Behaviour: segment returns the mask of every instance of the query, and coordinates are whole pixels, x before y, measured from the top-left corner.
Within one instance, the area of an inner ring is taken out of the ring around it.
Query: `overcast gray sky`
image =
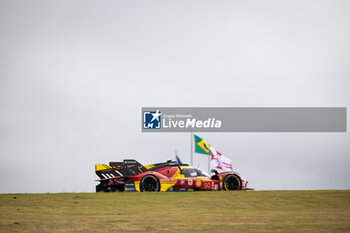
[[[182,107],[348,107],[350,103],[350,1],[117,1],[32,1],[0,0],[0,192],[93,192],[95,188],[94,164],[133,158],[144,164],[174,159],[174,149],[185,163],[190,161],[190,133],[141,133],[140,115],[141,106]],[[249,180],[249,186],[258,189],[350,189],[350,137],[348,133],[199,133],[215,148],[233,160],[233,168]],[[207,170],[206,156],[197,154],[194,163]]]

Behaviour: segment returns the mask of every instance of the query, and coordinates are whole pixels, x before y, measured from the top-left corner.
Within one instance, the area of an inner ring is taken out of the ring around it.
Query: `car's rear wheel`
[[[145,175],[147,176],[143,177],[140,183],[140,188],[141,192],[156,192],[160,190],[160,184],[158,180],[155,176],[151,175]]]
[[[241,190],[242,187],[240,178],[238,176],[231,174],[226,176],[223,183],[224,183],[224,188],[226,191],[237,190]]]

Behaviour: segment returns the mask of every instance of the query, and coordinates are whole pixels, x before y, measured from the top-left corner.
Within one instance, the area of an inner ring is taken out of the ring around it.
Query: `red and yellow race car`
[[[215,174],[210,176],[201,170],[185,164],[180,165],[176,162],[170,160],[166,162],[148,165],[144,166],[135,160],[127,159],[122,162],[110,162],[109,166],[105,164],[96,164],[95,168],[100,182],[96,187],[96,192],[102,191],[106,192],[115,191],[136,191],[140,192],[151,191],[198,191],[203,190],[208,191],[215,190],[224,190],[228,191],[235,190],[246,190],[248,181],[239,174],[233,171],[229,172],[218,173],[216,170],[212,170]]]

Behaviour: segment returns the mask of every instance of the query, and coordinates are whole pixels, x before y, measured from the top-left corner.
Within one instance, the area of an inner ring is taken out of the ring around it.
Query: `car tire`
[[[140,191],[143,192],[156,192],[160,191],[160,185],[159,181],[155,176],[151,175],[147,175],[143,177],[140,183]]]
[[[224,190],[229,191],[237,190],[241,190],[242,188],[242,184],[240,178],[237,176],[232,174],[228,174],[224,179],[223,184]]]

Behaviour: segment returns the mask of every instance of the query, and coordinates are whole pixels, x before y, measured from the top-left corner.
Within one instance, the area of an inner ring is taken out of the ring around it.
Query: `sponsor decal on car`
[[[184,185],[185,184],[185,180],[181,179],[180,182],[181,185]]]
[[[160,181],[177,181],[177,179],[160,179]]]
[[[193,180],[191,179],[188,180],[188,185],[191,186],[193,185]]]
[[[201,187],[202,183],[202,181],[201,180],[197,180],[196,183],[196,187]]]
[[[210,189],[212,187],[212,183],[210,182],[204,182],[204,185],[203,185],[205,189]]]

